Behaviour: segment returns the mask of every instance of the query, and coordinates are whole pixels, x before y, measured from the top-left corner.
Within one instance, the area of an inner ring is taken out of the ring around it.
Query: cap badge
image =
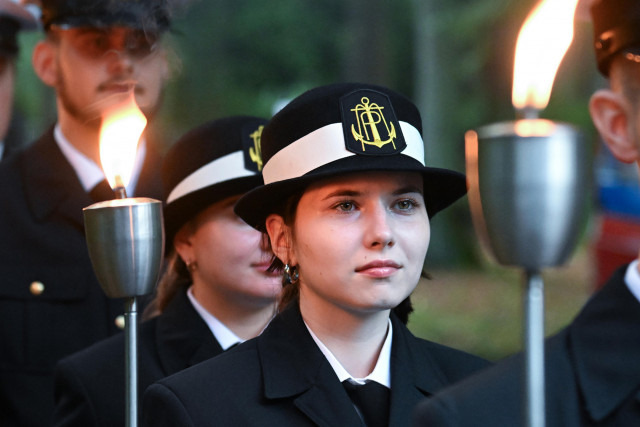
[[[261,172],[263,164],[261,149],[261,136],[264,126],[265,125],[261,125],[256,128],[252,127],[243,130],[243,144],[245,148],[245,167],[250,170]]]
[[[394,154],[403,150],[406,146],[400,127],[388,97],[381,93],[373,91],[358,91],[341,98],[343,119],[343,128],[347,150],[359,154],[373,155],[388,154]]]

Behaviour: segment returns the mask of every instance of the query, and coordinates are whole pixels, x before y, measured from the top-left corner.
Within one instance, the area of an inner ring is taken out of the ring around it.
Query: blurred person
[[[163,88],[168,75],[168,65],[161,38],[169,27],[171,11],[167,2],[152,0],[43,0],[41,18],[45,36],[34,48],[32,62],[36,75],[56,92],[57,122],[36,141],[0,163],[0,198],[4,201],[0,216],[0,361],[0,419],[3,426],[49,426],[53,411],[53,369],[58,360],[120,331],[122,326],[123,301],[105,297],[95,276],[88,254],[84,233],[82,209],[98,201],[114,197],[99,165],[99,130],[104,110],[130,97],[133,90],[138,104],[150,120],[159,105]],[[160,157],[150,140],[143,136],[139,142],[133,176],[127,190],[129,196],[161,197]]]
[[[0,160],[10,153],[11,147],[5,142],[10,124],[13,110],[14,92],[16,68],[15,62],[19,52],[17,37],[19,31],[32,30],[37,29],[37,20],[27,9],[17,2],[10,0],[0,0]]]
[[[546,427],[596,426],[640,426],[640,297],[640,273],[637,259],[615,271],[601,290],[592,296],[574,320],[563,330],[545,341]],[[590,6],[594,26],[596,55],[599,69],[609,80],[610,88],[596,91],[591,98],[589,108],[593,122],[610,151],[620,162],[640,164],[640,26],[640,3],[633,0],[597,0]],[[525,376],[524,359],[522,353],[503,360],[491,368],[456,385],[419,405],[415,412],[414,426],[525,426]]]
[[[487,365],[485,361],[472,355],[412,336],[406,325],[411,308],[410,296],[421,276],[430,236],[430,218],[466,193],[465,177],[457,172],[425,167],[420,114],[412,102],[388,88],[363,84],[347,83],[318,87],[295,98],[269,121],[262,134],[265,185],[249,192],[235,205],[238,215],[255,228],[267,231],[275,257],[273,267],[283,269],[283,294],[279,304],[279,313],[261,335],[231,351],[149,386],[143,398],[143,417],[146,426],[207,426],[220,425],[267,426],[406,426],[413,406],[423,398]]]
[[[139,366],[138,391],[140,395],[153,382],[214,356],[260,333],[275,314],[275,303],[281,289],[279,276],[268,271],[271,255],[263,249],[262,234],[245,223],[232,212],[235,202],[243,193],[261,184],[259,148],[260,133],[267,120],[245,116],[237,116],[209,122],[187,133],[168,151],[163,168],[165,227],[170,256],[168,269],[161,278],[155,306],[160,314],[140,325],[138,350]],[[119,334],[58,362],[55,377],[55,426],[123,426],[125,417],[125,392],[124,337]]]

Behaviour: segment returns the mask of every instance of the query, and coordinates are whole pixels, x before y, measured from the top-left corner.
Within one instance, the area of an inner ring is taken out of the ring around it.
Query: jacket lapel
[[[391,389],[390,426],[407,426],[410,420],[410,415],[416,404],[427,396],[433,394],[447,384],[442,372],[428,354],[422,349],[417,340],[393,313],[391,317],[393,328],[393,338],[391,360],[391,378],[392,382]]]
[[[198,363],[222,353],[222,349],[203,319],[197,313],[186,296],[186,290],[181,289],[174,297],[158,320],[156,331],[156,341],[160,360],[165,374],[170,375]]]
[[[82,209],[93,203],[82,187],[75,172],[58,147],[53,136],[53,128],[51,128],[38,140],[24,151],[20,160],[21,173],[24,184],[24,192],[30,208],[37,220],[42,220],[54,212],[69,219],[82,230],[84,225]]]
[[[162,198],[161,184],[160,167],[162,161],[161,157],[154,144],[147,137],[146,142],[146,152],[144,162],[141,170],[139,179],[134,192],[136,197],[146,197],[158,199]]]
[[[569,328],[570,357],[573,359],[578,383],[584,397],[585,407],[594,421],[602,420],[625,400],[634,394],[640,383],[640,306],[637,299],[631,294],[624,281],[626,266],[617,270],[607,284],[588,302]]]
[[[334,426],[338,425],[353,426],[361,425],[360,420],[349,398],[330,365],[311,337],[302,319],[297,302],[292,302],[290,306],[275,318],[259,338],[257,343],[265,390],[265,398],[270,399],[279,399],[288,398],[293,400],[294,405],[314,423],[319,426]]]

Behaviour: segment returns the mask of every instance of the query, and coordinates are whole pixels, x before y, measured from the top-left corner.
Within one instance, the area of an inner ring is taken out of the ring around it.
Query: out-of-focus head
[[[188,132],[175,143],[166,155],[162,170],[165,206],[164,211],[167,247],[171,248],[174,234],[186,223],[211,204],[235,195],[240,195],[262,184],[260,146],[262,129],[267,121],[261,118],[246,116],[235,116],[209,122]]]
[[[418,109],[409,99],[387,88],[362,83],[341,83],[319,87],[306,92],[292,101],[273,117],[266,126],[262,136],[263,174],[265,185],[249,192],[236,204],[236,213],[253,227],[264,231],[266,217],[272,213],[278,213],[287,199],[316,181],[353,172],[381,171],[416,172],[422,175],[427,213],[432,216],[466,194],[465,176],[457,172],[425,166],[421,119]]]
[[[32,30],[37,28],[38,23],[31,11],[18,2],[10,0],[0,0],[0,56],[7,57],[13,57],[17,55],[18,51],[17,35],[20,30]]]

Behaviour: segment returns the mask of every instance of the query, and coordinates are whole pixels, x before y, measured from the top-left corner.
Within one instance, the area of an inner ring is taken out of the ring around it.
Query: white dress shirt
[[[391,389],[390,366],[390,361],[392,337],[392,325],[389,318],[388,325],[388,331],[376,364],[372,372],[364,378],[355,378],[349,374],[343,366],[332,353],[313,332],[305,322],[305,325],[309,331],[312,337],[332,367],[341,383],[347,380],[353,383],[362,385],[369,381],[374,381]]]
[[[196,312],[201,316],[221,346],[224,351],[236,344],[245,342],[235,334],[227,327],[208,311],[197,301],[193,294],[191,285],[187,291],[187,295]]]
[[[82,153],[69,142],[62,132],[59,124],[56,124],[54,131],[54,138],[60,149],[75,171],[82,185],[86,192],[90,192],[95,186],[105,178],[102,168]],[[130,197],[134,195],[134,191],[140,175],[146,153],[146,142],[144,138],[141,138],[137,149],[133,172],[130,180],[126,188],[127,195]]]
[[[625,276],[625,282],[630,291],[636,298],[640,303],[640,272],[638,269],[638,261],[636,258],[628,267]]]

